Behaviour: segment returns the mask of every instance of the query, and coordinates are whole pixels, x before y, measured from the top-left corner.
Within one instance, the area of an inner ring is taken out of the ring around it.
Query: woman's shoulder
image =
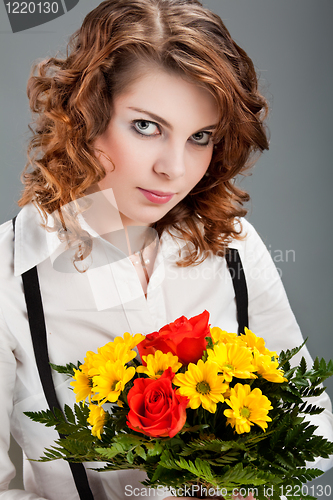
[[[273,260],[271,253],[266,246],[261,236],[251,223],[247,220],[243,218],[238,221],[239,240],[235,238],[229,245],[229,248],[234,248],[238,250],[243,267],[247,278],[247,282],[256,287],[258,293],[263,291],[267,287],[271,286],[274,282],[280,282],[280,272]]]
[[[241,252],[251,252],[260,250],[262,251],[266,249],[265,245],[261,237],[258,232],[254,227],[247,219],[243,218],[238,218],[235,222],[234,226],[237,234],[238,232],[238,238],[233,238],[229,245],[228,244],[229,248],[237,248]]]
[[[234,224],[235,231],[245,238],[251,235],[253,234],[251,233],[256,233],[256,231],[253,225],[244,217],[240,217],[235,219]]]
[[[14,246],[13,235],[13,225],[12,220],[10,220],[5,222],[0,225],[0,254],[1,262],[3,262],[4,254],[5,253],[9,251],[12,252],[13,246]]]
[[[41,227],[41,218],[38,210],[33,204],[29,204],[20,209],[15,219],[15,236],[13,229],[13,220],[10,220],[0,225],[0,259],[2,269],[12,267],[15,259],[15,266],[21,270],[22,265],[18,265],[29,259],[33,253],[39,252],[42,242],[41,234],[46,233]],[[28,270],[23,268],[23,271]]]
[[[0,225],[0,239],[1,239],[7,235],[11,230],[12,232],[12,220],[10,220],[5,222]]]

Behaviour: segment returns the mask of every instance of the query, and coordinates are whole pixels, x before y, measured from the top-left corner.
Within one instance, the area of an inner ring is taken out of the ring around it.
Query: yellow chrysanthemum
[[[79,367],[81,371],[87,375],[88,375],[92,367],[93,369],[94,364],[94,360],[97,355],[95,352],[89,351],[86,353],[86,357],[84,359],[84,363]]]
[[[132,360],[136,356],[136,352],[130,349],[126,343],[116,342],[111,342],[98,349],[98,353],[104,360],[109,361],[109,360],[114,362],[118,360],[122,361],[123,364],[125,364]]]
[[[185,396],[189,399],[188,407],[195,409],[202,405],[204,409],[205,409],[212,413],[216,413],[216,403],[225,401],[223,394],[228,388],[228,384],[223,383],[223,377],[218,374],[218,366],[214,363],[210,361],[203,362],[201,359],[195,364],[191,363],[188,365],[188,369],[184,374],[182,373],[176,374],[172,382],[179,387],[178,392],[180,395]]]
[[[102,347],[98,348],[98,353],[92,359],[92,367],[89,371],[89,375],[92,376],[99,375],[102,367],[106,365],[109,362],[114,363],[120,361],[124,365],[136,357],[137,353],[129,348],[127,344],[119,342],[118,343],[110,342]]]
[[[127,368],[120,360],[114,361],[116,362],[108,361],[104,366],[100,366],[100,374],[93,377],[93,385],[92,392],[95,394],[92,399],[99,402],[99,404],[103,404],[107,401],[112,402],[116,402],[118,399],[120,394],[124,389],[126,384],[132,379],[135,374],[135,368],[131,367]]]
[[[92,427],[91,431],[92,435],[98,437],[98,439],[101,439],[101,434],[103,431],[104,426],[106,418],[106,412],[99,406],[90,403],[89,408],[90,412],[87,421]]]
[[[278,368],[279,364],[277,360],[269,355],[262,354],[255,348],[253,353],[254,359],[254,363],[256,367],[257,373],[261,375],[265,379],[271,382],[278,383],[282,383],[288,380],[284,378],[284,374],[283,370]]]
[[[119,343],[127,345],[128,349],[132,349],[138,345],[145,337],[145,336],[139,333],[132,336],[129,332],[125,332],[123,336],[121,337],[122,336],[115,337],[114,341],[114,345]]]
[[[257,378],[253,373],[256,369],[253,363],[253,357],[251,352],[248,348],[241,345],[233,344],[227,343],[229,344],[221,344],[217,345],[212,349],[207,349],[208,359],[218,364],[219,369],[222,373],[227,383],[231,381],[233,377],[240,378]]]
[[[92,394],[92,378],[87,375],[87,374],[82,372],[81,367],[84,365],[80,365],[80,369],[74,371],[73,381],[69,384],[73,386],[73,390],[76,395],[76,402],[84,401],[88,398],[90,403]]]
[[[243,344],[242,340],[241,342],[241,337],[236,334],[238,333],[232,333],[222,330],[218,327],[213,327],[211,328],[210,329],[211,335],[214,343],[218,342],[219,344],[222,343],[227,344],[225,343],[230,343]]]
[[[271,421],[271,419],[268,415],[268,411],[273,408],[268,398],[264,396],[259,388],[255,388],[252,392],[248,384],[245,385],[238,383],[230,391],[230,398],[224,401],[232,408],[224,411],[224,414],[227,418],[227,423],[231,425],[236,431],[239,434],[250,432],[251,427],[255,424],[261,427],[265,431],[268,425],[267,422]]]
[[[252,331],[245,327],[245,330],[244,328],[245,333],[240,336],[242,340],[249,348],[253,350],[256,348],[261,354],[265,354],[274,357],[272,356],[277,357],[277,353],[273,351],[269,351],[265,346],[265,342],[263,338],[259,337],[256,336]]]
[[[228,387],[224,394],[224,398],[225,400],[230,398],[231,390],[231,388],[228,383]]]
[[[143,359],[147,366],[141,366],[137,367],[137,373],[143,373],[149,376],[149,378],[158,379],[163,373],[166,369],[170,367],[175,374],[182,365],[179,361],[178,357],[169,352],[170,353],[164,353],[158,350],[153,354],[149,354],[146,356],[142,356]]]

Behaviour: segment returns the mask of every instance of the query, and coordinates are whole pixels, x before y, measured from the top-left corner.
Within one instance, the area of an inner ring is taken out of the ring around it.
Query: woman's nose
[[[155,161],[154,166],[154,171],[159,174],[165,176],[171,180],[181,177],[185,175],[186,166],[185,159],[185,147],[182,145],[171,145],[169,144],[160,151],[158,156]]]

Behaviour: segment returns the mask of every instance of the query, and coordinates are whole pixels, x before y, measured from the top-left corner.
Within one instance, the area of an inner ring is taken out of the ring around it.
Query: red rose
[[[165,353],[171,352],[173,354],[178,356],[179,360],[182,364],[196,363],[202,356],[203,352],[208,344],[204,337],[211,336],[208,322],[209,318],[209,313],[205,310],[203,313],[188,320],[185,316],[180,317],[174,322],[163,327],[157,332],[146,335],[145,339],[137,346],[141,359],[143,355],[153,354],[157,349]]]
[[[176,394],[176,390],[172,386],[172,380],[174,375],[170,367],[168,368],[159,379],[139,378],[134,381],[134,385],[130,390],[128,394],[128,402],[130,409],[128,416],[127,425],[132,429],[152,437],[173,437],[181,430],[185,423],[186,419],[186,407],[188,402],[187,398]]]

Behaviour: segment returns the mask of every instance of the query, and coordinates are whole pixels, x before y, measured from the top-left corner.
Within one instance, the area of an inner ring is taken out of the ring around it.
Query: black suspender
[[[44,314],[37,270],[35,267],[22,274],[22,278],[29,323],[35,356],[39,374],[45,395],[50,409],[57,408],[62,411],[56,396],[49,359],[47,347],[47,337]],[[240,257],[237,249],[228,249],[225,257],[231,276],[235,293],[237,311],[238,327],[238,333],[244,333],[244,327],[248,327],[248,296],[245,276]],[[93,500],[93,496],[88,481],[86,471],[82,463],[69,463],[70,468],[79,494],[80,500]],[[13,222],[14,235],[15,233],[15,219],[14,217]]]
[[[236,301],[237,312],[238,328],[238,334],[244,333],[244,328],[249,326],[248,313],[248,296],[246,280],[240,257],[237,249],[233,249],[229,248],[225,256],[232,280],[235,293]]]
[[[49,359],[47,347],[47,337],[44,314],[38,276],[37,268],[35,267],[22,274],[22,279],[25,298],[27,308],[28,318],[36,361],[37,366],[46,399],[50,409],[57,408],[62,411],[56,396]],[[69,463],[70,468],[76,485],[80,500],[93,500],[93,496],[88,481],[86,471],[82,463]],[[13,220],[13,228],[15,234],[15,217]]]

